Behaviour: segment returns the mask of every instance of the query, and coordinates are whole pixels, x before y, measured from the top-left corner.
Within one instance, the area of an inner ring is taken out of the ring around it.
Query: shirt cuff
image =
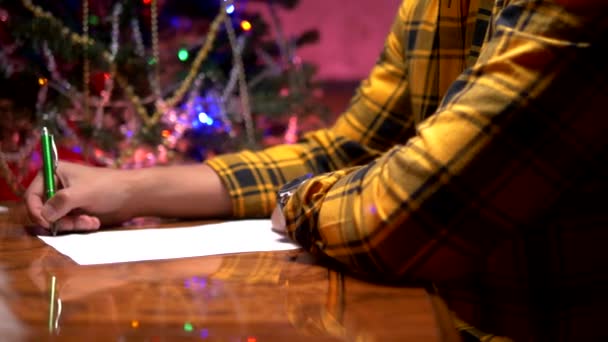
[[[276,204],[276,187],[269,178],[273,176],[258,166],[259,158],[253,152],[245,151],[244,152],[227,154],[207,160],[204,163],[213,169],[219,176],[227,190],[231,199],[233,210],[233,215],[238,218],[269,217]]]
[[[283,212],[285,219],[287,232],[291,239],[295,241],[306,250],[314,254],[318,254],[325,248],[320,230],[319,213],[326,195],[334,184],[345,175],[349,173],[351,169],[347,169],[324,174],[312,178],[302,184],[295,192],[286,203]]]

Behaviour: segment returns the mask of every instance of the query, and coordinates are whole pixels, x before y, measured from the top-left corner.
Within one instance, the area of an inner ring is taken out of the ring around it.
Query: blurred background
[[[327,127],[345,107],[359,81],[365,77],[377,58],[398,6],[399,0],[381,1],[364,0],[338,1],[316,0],[74,0],[0,0],[0,201],[19,200],[41,165],[39,135],[42,126],[48,127],[54,135],[60,159],[104,167],[133,168],[200,162],[215,155],[247,148],[256,149],[280,143],[295,143],[304,131]]]
[[[369,70],[376,60],[395,15],[400,1],[396,0],[352,0],[348,1],[324,0],[301,0],[293,11],[281,11],[280,15],[285,32],[289,35],[294,35],[308,29],[315,29],[319,31],[319,39],[317,43],[301,47],[298,51],[300,57],[318,66],[318,78],[333,81],[357,81],[366,76]]]
[[[303,46],[297,51],[302,60],[312,62],[318,69],[316,76],[321,82],[324,90],[323,102],[330,108],[332,114],[337,115],[344,109],[361,79],[366,76],[377,59],[401,0],[385,0],[381,1],[367,0],[335,1],[319,0],[300,0],[294,11],[281,11],[280,15],[284,29],[288,35],[293,35],[308,29],[317,29],[319,33],[319,39],[317,43]]]

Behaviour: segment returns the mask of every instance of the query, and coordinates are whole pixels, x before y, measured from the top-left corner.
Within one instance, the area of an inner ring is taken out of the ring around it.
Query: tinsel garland
[[[202,64],[207,58],[212,48],[221,24],[224,20],[226,13],[225,8],[223,3],[222,8],[211,24],[206,38],[204,43],[193,62],[186,76],[172,96],[166,100],[162,100],[160,104],[156,106],[156,110],[150,115],[144,106],[139,96],[134,92],[133,88],[124,76],[116,71],[115,78],[118,83],[124,90],[129,100],[135,107],[137,112],[145,126],[150,127],[156,124],[167,108],[175,106],[182,101],[185,95],[195,79]],[[36,18],[44,18],[53,22],[61,27],[61,34],[68,37],[73,44],[81,45],[89,47],[95,45],[95,41],[87,35],[81,35],[71,30],[49,12],[34,4],[29,0],[21,0],[24,7],[31,11]],[[112,54],[108,51],[103,50],[102,55],[107,62],[111,64],[114,62]],[[156,6],[156,0],[152,0],[152,5],[154,9]],[[153,26],[158,25],[154,21]],[[153,28],[153,32],[158,30]]]

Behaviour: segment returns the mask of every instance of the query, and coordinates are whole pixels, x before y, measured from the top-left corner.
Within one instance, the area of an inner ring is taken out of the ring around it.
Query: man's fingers
[[[42,217],[49,222],[54,222],[67,215],[71,211],[81,206],[82,206],[81,196],[78,192],[73,190],[73,188],[66,188],[61,190],[60,190],[44,204],[41,211]]]
[[[286,225],[284,216],[282,212],[279,207],[276,207],[271,215],[272,230],[278,233],[285,234],[286,234]]]
[[[42,209],[44,205],[43,200],[43,181],[40,172],[34,179],[30,185],[24,197],[27,210],[30,220],[34,223],[46,228],[50,228],[50,223],[43,217],[42,213]]]
[[[27,212],[29,216],[29,218],[32,222],[45,228],[50,228],[50,222],[43,217],[42,213],[42,209],[44,205],[41,197],[34,195],[29,196],[25,197],[25,201],[28,208]]]
[[[66,216],[59,219],[56,223],[58,230],[63,231],[88,231],[95,230],[99,229],[100,225],[100,220],[96,217],[88,215],[82,215],[70,216]]]

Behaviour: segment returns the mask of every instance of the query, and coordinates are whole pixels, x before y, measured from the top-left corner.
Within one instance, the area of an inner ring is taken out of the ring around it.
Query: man
[[[88,168],[63,162],[58,171],[64,189],[43,206],[41,178],[34,182],[25,198],[33,220],[44,227],[55,221],[61,229],[97,229],[101,223],[114,223],[140,214],[191,217],[237,217],[268,216],[276,205],[276,193],[280,186],[296,178],[280,192],[279,209],[274,215],[279,229],[284,228],[290,237],[316,256],[327,258],[352,272],[375,279],[431,281],[458,316],[486,331],[519,339],[588,340],[603,336],[597,327],[605,317],[608,255],[603,252],[608,216],[600,198],[608,187],[602,162],[606,161],[608,120],[601,118],[608,94],[606,55],[601,51],[607,27],[600,12],[585,5],[600,4],[591,0],[573,5],[548,1],[406,1],[402,3],[379,60],[367,80],[363,81],[348,109],[331,128],[310,133],[298,144],[270,148],[259,152],[245,151],[212,159],[202,165],[127,171]]]

